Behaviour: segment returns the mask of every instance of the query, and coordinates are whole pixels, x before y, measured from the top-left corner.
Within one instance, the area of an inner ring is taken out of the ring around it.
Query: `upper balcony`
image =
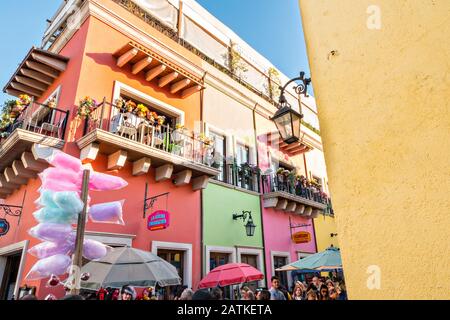
[[[330,197],[321,191],[319,187],[312,184],[302,177],[297,177],[293,175],[288,175],[284,173],[276,174],[262,174],[262,185],[264,204],[264,208],[274,208],[278,210],[295,213],[310,218],[317,218],[319,214],[324,213],[334,214],[333,213]]]
[[[205,189],[210,178],[217,176],[221,172],[216,168],[212,167],[213,161],[213,144],[201,135],[190,134],[186,129],[179,126],[165,124],[149,112],[129,108],[125,105],[112,104],[105,101],[97,106],[86,120],[85,125],[84,136],[76,142],[81,150],[81,159],[86,162],[95,160],[99,152],[108,156],[108,170],[122,169],[127,161],[132,162],[132,174],[136,176],[147,174],[151,166],[155,168],[155,180],[158,182],[171,179],[175,185],[180,186],[191,183],[194,190]]]
[[[51,147],[60,148],[64,147],[64,139],[69,113],[68,111],[60,110],[51,105],[43,105],[38,103],[32,102],[25,106],[18,105],[11,102],[9,106],[5,106],[3,110],[2,120],[2,124],[0,128],[0,198],[4,198],[11,194],[22,185],[26,184],[29,178],[36,178],[38,173],[42,171],[46,166],[44,163],[40,162],[32,155],[31,151],[34,144],[39,144]]]
[[[220,183],[223,183],[229,186],[232,186],[237,189],[245,190],[257,193],[261,192],[260,191],[260,170],[257,166],[253,166],[248,164],[237,165],[236,163],[226,163],[225,161],[222,163],[214,163],[212,165],[220,170],[220,174],[214,178]]]

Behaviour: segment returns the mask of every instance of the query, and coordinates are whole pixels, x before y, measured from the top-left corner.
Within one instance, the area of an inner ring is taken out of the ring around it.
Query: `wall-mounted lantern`
[[[295,87],[295,91],[300,95],[302,94],[307,95],[307,89],[311,82],[311,78],[305,78],[305,73],[301,71],[300,76],[289,81],[284,87],[280,87],[281,91],[279,102],[278,110],[271,119],[275,124],[282,139],[286,144],[291,144],[300,141],[301,133],[301,122],[303,117],[303,114],[292,109],[285,96],[285,91],[289,84],[298,81],[302,82]]]
[[[242,214],[233,214],[233,220],[236,220],[241,219],[245,222],[246,219],[247,221],[247,223],[243,226],[245,227],[247,236],[251,237],[254,236],[256,226],[253,221],[252,214],[251,216],[251,211],[243,211]],[[248,221],[247,219],[248,216]]]
[[[331,233],[330,236],[331,238],[336,237],[339,235],[336,233]]]

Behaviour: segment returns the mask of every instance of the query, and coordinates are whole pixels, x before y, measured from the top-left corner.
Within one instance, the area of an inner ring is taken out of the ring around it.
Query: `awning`
[[[22,94],[26,94],[35,97],[36,99],[41,97],[42,95],[61,73],[66,70],[69,58],[40,49],[33,47],[29,52],[9,81],[2,91],[16,97]]]
[[[163,56],[132,41],[131,41],[115,53],[114,56],[117,60],[117,67],[122,68],[130,65],[132,73],[136,75],[142,73],[148,82],[154,81],[160,88],[168,87],[171,94],[179,94],[182,99],[186,98],[197,92],[201,91],[204,88],[202,79],[186,70]]]
[[[277,132],[269,133],[267,139],[268,143],[274,147],[278,147],[280,151],[281,151],[290,156],[293,156],[308,152],[314,149],[313,145],[306,140],[305,134],[303,134],[303,138],[298,142],[290,144],[289,145],[285,143]]]

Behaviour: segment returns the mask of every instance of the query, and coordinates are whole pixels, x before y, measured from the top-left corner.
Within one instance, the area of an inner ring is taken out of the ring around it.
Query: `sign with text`
[[[311,234],[308,232],[300,231],[302,232],[298,232],[292,235],[292,238],[293,242],[297,244],[308,243],[311,241]]]
[[[161,210],[154,213],[149,216],[148,219],[147,228],[151,231],[163,230],[168,228],[170,224],[170,213],[166,211]]]
[[[5,236],[8,232],[10,228],[9,222],[5,219],[1,218],[3,219],[0,219],[0,237],[3,236]]]

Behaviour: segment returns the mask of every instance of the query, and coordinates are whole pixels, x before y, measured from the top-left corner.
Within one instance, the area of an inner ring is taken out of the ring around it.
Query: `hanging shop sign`
[[[293,242],[297,244],[308,243],[311,241],[311,234],[308,232],[301,231],[293,234],[292,237]]]
[[[1,218],[0,221],[0,237],[3,236],[5,236],[8,232],[10,228],[10,226],[9,222],[5,219]]]
[[[168,228],[170,224],[170,213],[166,211],[160,210],[152,214],[148,217],[147,228],[151,231],[163,230]]]

